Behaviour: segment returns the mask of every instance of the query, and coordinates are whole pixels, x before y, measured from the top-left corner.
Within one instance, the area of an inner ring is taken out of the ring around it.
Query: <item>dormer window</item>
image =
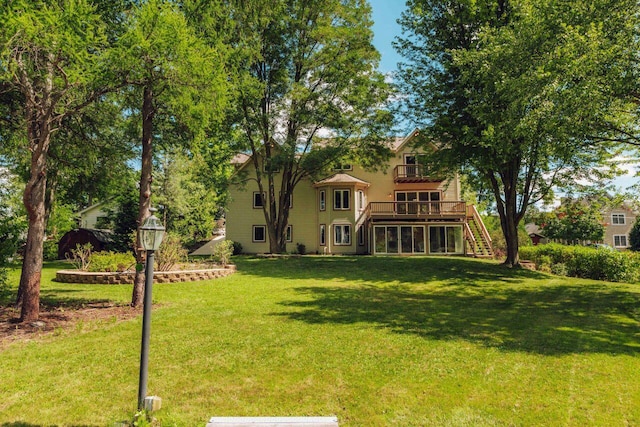
[[[343,163],[339,163],[335,165],[334,170],[339,171],[349,171],[353,170],[353,166],[351,164]]]

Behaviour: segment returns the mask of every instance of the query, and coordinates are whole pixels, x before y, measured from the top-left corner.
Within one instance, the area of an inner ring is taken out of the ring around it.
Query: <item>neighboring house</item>
[[[103,229],[107,223],[107,216],[108,214],[107,209],[108,205],[107,202],[99,202],[88,207],[82,210],[77,213],[78,221],[78,228],[97,229]]]
[[[460,199],[460,184],[458,176],[445,180],[429,176],[419,161],[420,153],[413,148],[411,142],[419,132],[415,131],[405,138],[398,138],[391,144],[394,154],[386,171],[370,172],[354,165],[341,165],[333,174],[315,182],[303,181],[296,186],[292,198],[287,233],[287,251],[295,251],[298,243],[304,244],[307,253],[333,254],[398,254],[407,255],[444,254],[492,256],[491,240],[474,206]],[[244,184],[230,186],[231,200],[227,207],[226,220],[226,237],[235,242],[240,242],[245,253],[264,253],[269,251],[268,235],[262,205],[264,197],[258,190],[253,163],[250,157],[244,154],[235,157],[237,172],[248,174]],[[276,178],[276,189],[281,185]]]
[[[603,224],[605,228],[604,238],[603,242],[617,249],[625,249],[630,246],[629,239],[629,234],[636,220],[636,213],[627,204],[621,204],[623,205],[613,208],[608,208],[602,212],[603,218]]]
[[[542,231],[539,226],[533,223],[525,224],[525,229],[528,235],[531,239],[533,245],[543,244],[548,242],[548,239],[542,233]]]

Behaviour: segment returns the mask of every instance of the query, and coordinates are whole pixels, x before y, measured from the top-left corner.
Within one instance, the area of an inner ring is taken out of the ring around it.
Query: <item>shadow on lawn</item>
[[[363,322],[388,328],[396,333],[413,334],[432,339],[463,339],[490,347],[544,354],[595,353],[624,354],[638,354],[640,350],[638,335],[638,308],[640,304],[640,295],[622,292],[594,291],[593,286],[588,288],[560,286],[541,289],[494,291],[473,295],[452,291],[429,293],[412,291],[407,287],[386,287],[363,286],[355,288],[333,287],[315,287],[299,288],[298,291],[309,297],[309,301],[293,301],[282,304],[296,310],[277,314],[312,324],[325,323],[350,324]]]
[[[403,257],[338,256],[334,257],[311,257],[275,259],[237,259],[238,270],[247,275],[299,280],[310,279],[362,281],[369,283],[387,283],[391,282],[408,283],[422,283],[436,280],[441,281],[448,281],[469,286],[490,282],[517,282],[523,279],[545,279],[549,276],[526,269],[508,269],[493,262],[480,262],[474,259],[457,257]]]
[[[21,422],[10,422],[8,423],[4,423],[0,425],[0,427],[42,427],[41,423],[37,425],[33,424]],[[86,425],[73,425],[70,427],[90,427],[92,426]],[[56,425],[52,425],[48,427],[57,427]]]
[[[639,354],[640,350],[639,328],[640,314],[640,294],[609,284],[586,281],[580,284],[549,284],[549,276],[525,270],[506,271],[500,266],[461,259],[415,259],[410,262],[386,258],[375,264],[364,262],[364,271],[358,260],[349,271],[348,261],[341,263],[342,273],[310,270],[279,273],[282,278],[300,278],[298,273],[319,279],[340,278],[365,281],[353,286],[312,286],[295,288],[306,299],[281,303],[292,310],[275,314],[311,324],[333,323],[338,324],[366,323],[389,329],[397,333],[412,334],[431,339],[462,339],[489,347],[551,355],[578,353]],[[433,286],[423,286],[428,281],[440,281]],[[474,271],[461,271],[465,264]],[[534,286],[539,279],[540,286]]]

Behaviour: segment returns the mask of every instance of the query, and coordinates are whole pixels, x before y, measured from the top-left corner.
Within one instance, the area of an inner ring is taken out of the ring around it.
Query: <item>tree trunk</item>
[[[150,214],[150,203],[152,176],[152,159],[153,161],[152,144],[153,120],[155,112],[153,104],[153,92],[151,88],[145,86],[144,90],[142,112],[142,162],[139,195],[139,210],[137,222],[138,228],[142,223]],[[138,307],[142,305],[144,293],[145,279],[144,271],[140,268],[136,268],[132,295],[131,306]],[[141,248],[138,232],[136,234],[136,261],[138,265],[142,265],[145,260],[145,252]]]
[[[501,222],[506,244],[506,259],[503,264],[510,267],[519,267],[519,246],[517,225],[513,216],[507,215],[503,222],[501,218]]]
[[[517,210],[517,189],[519,166],[519,161],[515,159],[510,162],[508,167],[501,173],[504,191],[504,205],[501,216],[501,224],[506,244],[506,258],[504,265],[510,267],[519,267],[519,253],[518,230],[519,216]]]
[[[21,307],[21,314],[20,321],[25,322],[34,321],[39,318],[40,290],[40,283],[43,260],[43,247],[45,235],[45,199],[47,178],[46,173],[46,152],[49,146],[50,133],[46,127],[38,130],[34,129],[36,125],[30,124],[29,135],[32,141],[36,141],[32,146],[31,173],[23,195],[23,202],[26,209],[29,223],[27,238],[16,305]]]

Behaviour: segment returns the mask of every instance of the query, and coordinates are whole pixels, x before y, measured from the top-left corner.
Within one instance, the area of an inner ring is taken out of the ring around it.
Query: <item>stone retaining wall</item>
[[[55,281],[59,282],[68,283],[99,284],[133,284],[135,272],[88,272],[76,270],[61,270],[56,272],[56,276]],[[213,279],[226,276],[234,273],[236,269],[235,266],[228,266],[225,268],[190,270],[164,271],[158,271],[154,272],[154,283],[172,283],[194,281]]]

